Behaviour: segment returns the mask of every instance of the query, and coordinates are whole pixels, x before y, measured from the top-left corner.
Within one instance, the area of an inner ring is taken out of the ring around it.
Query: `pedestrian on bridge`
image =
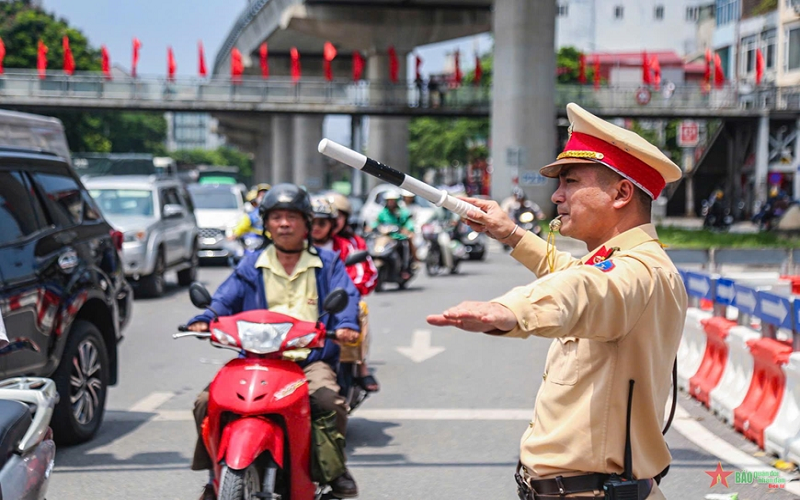
[[[634,133],[601,120],[572,103],[566,107],[571,124],[569,141],[557,161],[540,169],[542,175],[560,180],[551,200],[557,205],[562,234],[585,242],[592,251],[581,260],[555,250],[551,243],[519,228],[492,200],[468,199],[484,211],[469,213],[471,226],[514,248],[511,255],[540,278],[529,285],[517,288],[489,302],[465,302],[427,320],[430,324],[507,337],[526,338],[533,335],[552,339],[531,422],[521,441],[520,463],[516,477],[520,499],[607,498],[664,499],[658,486],[672,459],[662,433],[673,368],[683,328],[688,299],[680,275],[659,242],[651,218],[651,203],[668,183],[679,179],[682,171],[659,150]]]

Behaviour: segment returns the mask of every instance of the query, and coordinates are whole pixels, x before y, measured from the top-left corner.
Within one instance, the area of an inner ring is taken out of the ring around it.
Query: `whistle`
[[[557,217],[550,221],[549,226],[549,228],[551,232],[557,232],[560,230],[562,223],[561,219],[562,215],[558,215]]]

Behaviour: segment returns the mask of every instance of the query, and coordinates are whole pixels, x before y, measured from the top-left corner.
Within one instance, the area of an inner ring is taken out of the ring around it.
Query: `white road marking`
[[[735,469],[752,471],[776,470],[782,478],[786,479],[785,490],[800,496],[800,482],[790,482],[791,476],[771,467],[757,459],[743,452],[723,439],[714,434],[690,416],[685,409],[678,405],[673,423],[673,427],[691,442],[720,459],[732,465]]]
[[[352,416],[356,418],[380,420],[472,420],[497,421],[529,421],[533,414],[533,409],[359,409]]]
[[[416,363],[420,363],[437,355],[446,349],[443,347],[431,347],[431,340],[432,332],[429,330],[414,329],[412,333],[411,347],[397,347],[396,350]]]
[[[533,409],[380,409],[362,409],[356,411],[351,417],[372,420],[398,420],[402,421],[409,420],[447,421],[470,420],[495,421],[529,421],[533,413]],[[193,415],[190,409],[184,410],[152,410],[153,415],[145,420],[160,422],[171,421],[193,421]],[[142,420],[141,417],[123,412],[116,412],[109,415],[107,420],[118,421]]]
[[[148,413],[152,412],[175,395],[175,392],[153,392],[136,403],[127,411],[132,412],[141,412]]]

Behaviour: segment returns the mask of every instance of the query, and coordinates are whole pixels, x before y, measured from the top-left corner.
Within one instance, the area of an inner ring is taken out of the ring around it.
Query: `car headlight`
[[[243,321],[237,321],[237,329],[242,348],[250,352],[261,354],[266,354],[278,351],[286,335],[292,327],[292,323],[269,324],[255,323]]]
[[[535,217],[533,213],[531,212],[523,212],[519,217],[519,222],[525,224],[529,223],[533,221]]]
[[[141,242],[146,240],[147,236],[147,232],[142,230],[137,231],[133,231],[125,232],[124,235],[123,241],[128,243],[133,242]]]

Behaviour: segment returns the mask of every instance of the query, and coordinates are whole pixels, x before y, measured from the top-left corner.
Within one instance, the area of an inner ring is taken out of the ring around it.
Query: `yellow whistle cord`
[[[555,269],[555,261],[556,257],[555,252],[555,233],[559,231],[561,224],[560,215],[558,217],[552,220],[549,225],[549,231],[547,239],[546,259],[550,273],[553,273]]]

